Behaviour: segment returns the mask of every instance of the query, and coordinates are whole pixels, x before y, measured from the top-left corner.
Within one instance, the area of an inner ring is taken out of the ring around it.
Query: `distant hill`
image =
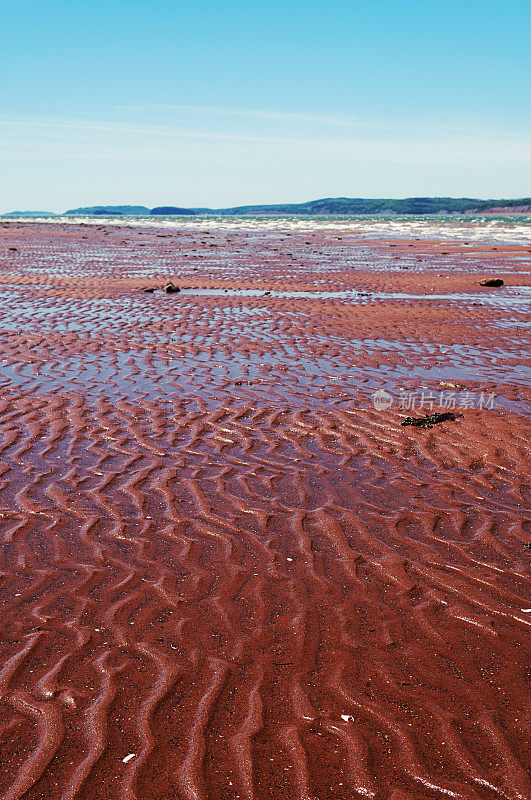
[[[143,206],[134,206],[124,205],[122,206],[102,206],[82,207],[64,212],[64,215],[103,216],[109,216],[124,215],[128,216],[133,215],[150,215],[150,209]]]
[[[167,206],[157,207],[151,209],[151,215],[194,215],[199,212],[195,209],[189,209],[177,207]]]
[[[398,199],[341,198],[327,198],[296,204],[280,204],[248,205],[221,209],[207,208],[188,208],[172,206],[161,206],[150,209],[144,206],[102,206],[81,207],[64,212],[64,216],[171,216],[208,215],[226,216],[247,215],[267,216],[284,215],[385,215],[463,214],[483,213],[488,214],[531,214],[531,198],[484,200],[469,198],[425,197]],[[24,212],[17,212],[0,215],[4,217],[17,216],[58,216],[49,212],[32,211]]]
[[[5,217],[39,217],[58,216],[54,212],[46,211],[13,211],[0,215],[0,216]]]
[[[522,207],[528,207],[531,213],[531,199],[505,200],[481,200],[469,198],[422,198],[388,199],[338,198],[326,198],[299,204],[290,204],[243,206],[214,211],[214,213],[230,215],[244,215],[249,214],[258,215],[283,214],[306,215],[325,215],[402,214],[413,215],[481,212],[495,207],[505,209],[499,213],[509,213],[513,209],[521,213]]]

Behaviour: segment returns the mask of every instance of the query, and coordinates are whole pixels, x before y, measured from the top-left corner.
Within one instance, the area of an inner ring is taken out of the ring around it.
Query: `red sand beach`
[[[340,231],[238,231],[9,222],[0,225],[0,573],[0,795],[5,800],[350,800],[363,797],[378,800],[522,800],[528,797],[529,710],[530,542],[526,466],[529,425],[529,361],[522,343],[531,275],[529,246],[384,238],[368,240]],[[401,424],[407,417],[453,409],[460,416],[427,429]],[[386,391],[390,406],[378,411],[371,395]],[[172,295],[158,289],[170,277],[183,291]],[[482,288],[480,279],[503,277],[503,288]]]

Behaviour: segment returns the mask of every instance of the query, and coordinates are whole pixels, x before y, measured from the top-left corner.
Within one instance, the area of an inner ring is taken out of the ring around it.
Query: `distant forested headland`
[[[160,206],[151,209],[145,206],[123,205],[119,206],[109,205],[82,207],[68,210],[62,215],[55,215],[48,212],[11,212],[1,216],[38,216],[42,215],[61,216],[144,216],[159,215],[163,216],[212,215],[221,216],[228,215],[314,215],[406,215],[482,213],[502,214],[511,213],[531,214],[531,198],[513,199],[483,200],[468,198],[417,197],[400,199],[326,198],[298,204],[249,205],[217,209],[204,207],[198,208],[188,208],[177,206]]]

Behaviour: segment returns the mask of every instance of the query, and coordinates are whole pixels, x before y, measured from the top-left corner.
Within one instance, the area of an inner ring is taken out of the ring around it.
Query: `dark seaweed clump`
[[[453,412],[445,412],[441,413],[437,413],[418,418],[416,417],[408,417],[400,424],[403,426],[408,426],[410,425],[423,428],[432,428],[434,424],[449,420],[454,420],[458,417],[462,417],[464,415]]]

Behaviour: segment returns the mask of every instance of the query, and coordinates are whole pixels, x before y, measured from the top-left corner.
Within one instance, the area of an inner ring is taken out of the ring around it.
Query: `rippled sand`
[[[1,553],[0,790],[3,800],[174,800],[390,800],[527,798],[530,718],[526,700],[531,613],[526,449],[531,403],[524,337],[529,319],[529,245],[383,238],[368,241],[346,230],[147,228],[10,222],[0,226],[0,521]],[[453,395],[460,417],[427,430],[400,425],[406,416],[431,410],[405,407],[404,398],[423,394],[434,404]],[[170,277],[183,289],[179,294],[146,293]],[[389,410],[375,410],[372,395],[381,388],[394,400]],[[493,274],[505,278],[502,289],[482,288],[478,280]]]

